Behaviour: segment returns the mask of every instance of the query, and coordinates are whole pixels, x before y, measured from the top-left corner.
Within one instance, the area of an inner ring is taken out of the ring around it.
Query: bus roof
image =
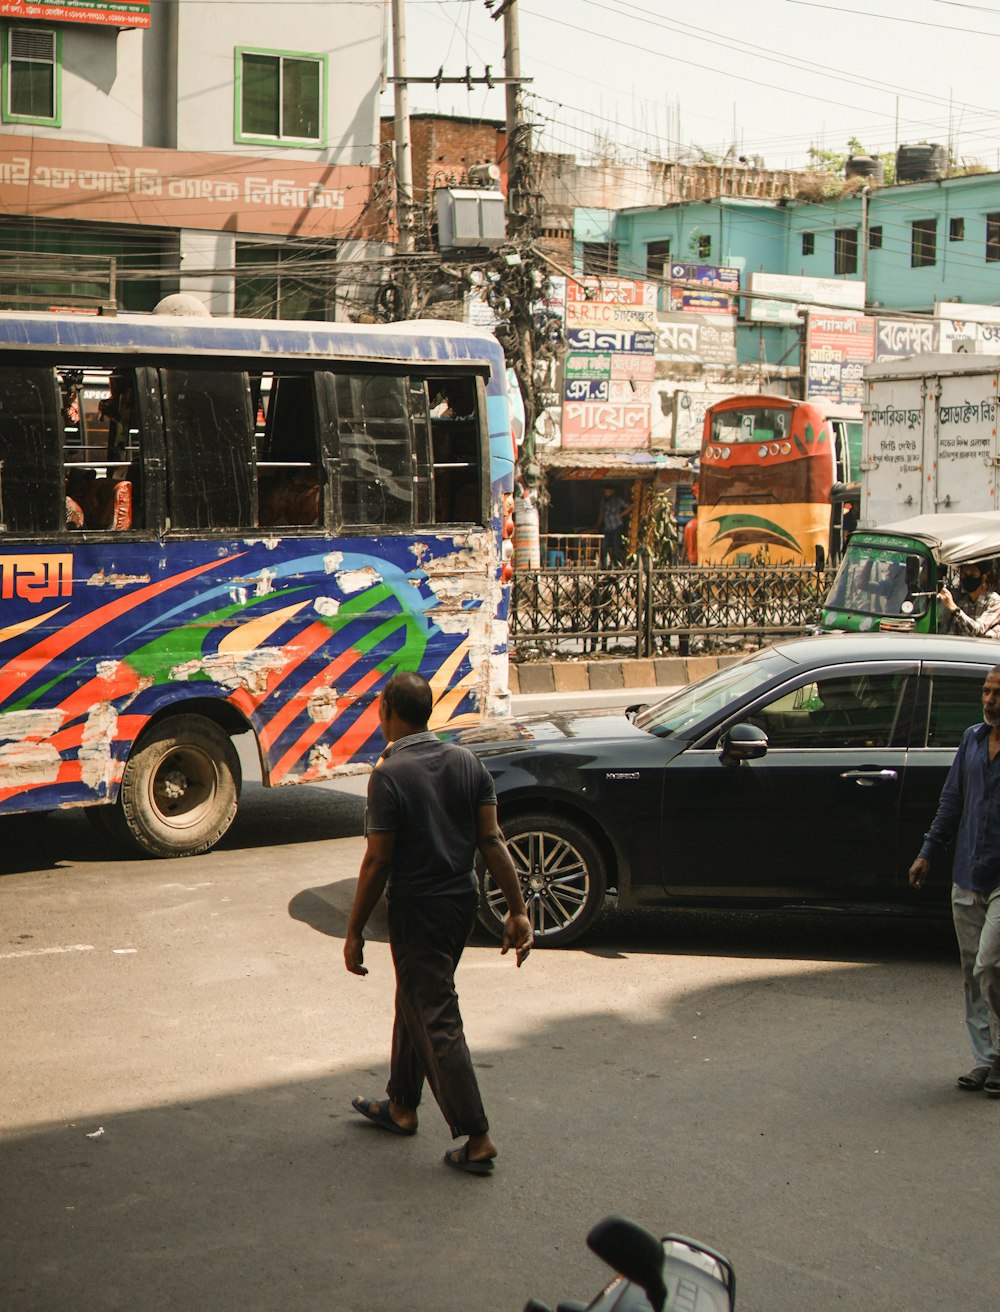
[[[446,320],[421,320],[384,324],[361,324],[306,321],[216,318],[197,316],[119,314],[106,316],[56,313],[0,312],[0,351],[58,350],[69,355],[92,351],[153,352],[166,355],[278,356],[318,359],[331,357],[364,360],[421,360],[450,364],[475,363],[505,370],[502,348],[494,335],[482,328]]]

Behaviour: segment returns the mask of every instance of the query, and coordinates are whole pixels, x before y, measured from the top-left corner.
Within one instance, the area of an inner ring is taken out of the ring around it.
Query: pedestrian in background
[[[919,854],[909,869],[909,884],[921,889],[935,857],[954,839],[952,910],[963,975],[967,1032],[974,1056],[974,1068],[957,1079],[959,1088],[970,1091],[985,1090],[990,1097],[1000,1097],[1000,759],[1000,664],[988,673],[982,690],[983,722],[966,729],[944,785],[936,815]]]
[[[698,562],[697,539],[697,503],[693,502],[691,510],[691,518],[685,523],[683,536],[684,552],[687,563],[692,566],[696,566]]]
[[[603,563],[613,567],[623,565],[625,557],[625,518],[629,510],[629,505],[611,485],[604,485],[599,511],[597,529],[603,533]]]
[[[463,1027],[453,975],[476,920],[479,888],[473,865],[477,848],[511,909],[505,925],[501,953],[514,949],[519,968],[532,947],[532,934],[516,871],[497,822],[497,803],[492,779],[479,758],[465,748],[441,742],[427,727],[433,704],[432,689],[423,677],[407,671],[389,679],[379,698],[379,720],[387,746],[369,780],[366,819],[367,842],[343,949],[347,971],[365,976],[363,930],[383,890],[387,892],[389,937],[396,977],[395,1011],[387,1101],[356,1097],[351,1106],[379,1127],[400,1135],[414,1135],[425,1078],[455,1138],[468,1135],[466,1144],[445,1154],[445,1164],[480,1176],[493,1172],[497,1148],[492,1141]]]
[[[948,587],[943,586],[938,593],[938,599],[945,613],[941,617],[939,630],[961,636],[984,636],[1000,639],[1000,597],[991,587],[991,562],[964,562],[960,568],[960,596],[956,599]]]

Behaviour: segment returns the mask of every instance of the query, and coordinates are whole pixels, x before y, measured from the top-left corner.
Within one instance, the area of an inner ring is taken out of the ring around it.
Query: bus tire
[[[513,816],[501,826],[515,866],[537,947],[562,947],[578,940],[593,926],[603,908],[607,885],[606,865],[596,843],[580,825],[557,813],[539,812]],[[506,899],[481,862],[477,867],[480,889],[479,921],[495,938],[502,938],[504,920],[508,911]]]
[[[242,779],[238,754],[228,734],[214,722],[202,716],[180,714],[159,722],[140,738],[125,766],[118,801],[96,823],[110,828],[120,838],[149,855],[160,857],[194,856],[212,849],[230,828],[237,811]]]

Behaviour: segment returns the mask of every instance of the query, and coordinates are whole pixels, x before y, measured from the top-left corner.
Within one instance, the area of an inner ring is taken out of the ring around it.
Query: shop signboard
[[[827,279],[757,272],[750,272],[747,281],[747,291],[753,295],[748,304],[746,317],[752,321],[785,324],[800,324],[803,309],[811,305],[862,312],[865,305],[866,285],[863,281]],[[778,300],[766,299],[769,295],[782,298]]]
[[[651,356],[655,353],[656,334],[652,330],[615,328],[611,329],[600,329],[591,327],[567,328],[567,341],[570,352],[608,352],[622,354],[647,354]]]
[[[648,401],[642,403],[584,402],[566,401],[563,406],[562,445],[564,449],[582,450],[645,449],[649,448],[650,409]]]
[[[673,450],[691,454],[700,453],[706,412],[711,405],[733,395],[732,388],[711,388],[703,390],[691,390],[677,389],[667,400],[669,404],[661,404],[661,410],[671,413],[673,425]]]
[[[623,354],[612,356],[611,378],[625,380],[631,383],[650,382],[656,377],[656,361],[654,356],[649,354]]]
[[[885,361],[904,358],[909,356],[938,352],[941,348],[941,324],[936,321],[905,320],[880,317],[876,322],[875,361]]]
[[[707,291],[685,291],[678,293],[672,290],[670,301],[672,309],[691,314],[712,314],[725,315],[733,313],[735,299],[722,293]]]
[[[652,307],[655,312],[657,294],[656,284],[645,280],[630,279],[613,276],[604,277],[589,276],[580,278],[571,278],[567,280],[566,296],[567,314],[574,305],[597,302],[623,306]]]
[[[631,329],[654,329],[656,322],[656,306],[623,305],[598,301],[574,301],[566,306],[566,324],[571,327],[583,327],[592,326]]]
[[[728,314],[734,311],[734,298],[739,292],[740,270],[734,267],[675,263],[670,266],[670,276],[673,281],[669,289],[669,310],[689,313],[713,313]]]
[[[807,368],[806,399],[820,399],[832,404],[854,405],[863,402],[863,366],[874,359],[875,345],[875,319],[861,315],[841,314],[824,310],[808,312],[806,336]]]
[[[578,450],[641,449],[650,446],[650,392],[655,373],[656,316],[657,285],[644,280],[603,277],[568,280],[566,295],[566,348],[563,391],[562,446]]]
[[[30,0],[0,0],[0,18],[112,26],[118,28],[149,28],[151,24],[151,3],[137,3],[130,0],[76,0],[68,4],[41,3]]]
[[[184,151],[0,134],[0,212],[8,216],[44,215],[51,220],[76,219],[109,223],[305,236],[367,235],[365,210],[376,174],[367,166],[335,166],[307,161]]]
[[[680,312],[665,312],[658,314],[656,358],[663,361],[708,364],[735,364],[737,359],[735,316],[697,315]]]
[[[575,401],[609,401],[610,379],[595,380],[578,378],[576,379],[567,379],[565,386],[565,399]]]
[[[589,353],[571,352],[565,356],[565,376],[567,381],[582,380],[597,380],[611,378],[612,358],[611,353]]]

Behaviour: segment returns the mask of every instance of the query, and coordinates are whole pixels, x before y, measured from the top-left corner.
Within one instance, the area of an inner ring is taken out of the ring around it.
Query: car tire
[[[237,811],[242,779],[238,754],[228,734],[213,721],[198,715],[178,715],[157,723],[141,737],[125,765],[118,800],[114,805],[94,808],[93,823],[125,845],[155,857],[179,857],[201,854],[215,846],[230,828]]]
[[[540,813],[517,815],[504,823],[503,830],[518,876],[538,947],[559,947],[575,942],[592,927],[603,907],[607,884],[605,862],[596,843],[582,827],[565,817]],[[508,903],[484,867],[479,869],[481,922],[494,937],[501,938]]]

